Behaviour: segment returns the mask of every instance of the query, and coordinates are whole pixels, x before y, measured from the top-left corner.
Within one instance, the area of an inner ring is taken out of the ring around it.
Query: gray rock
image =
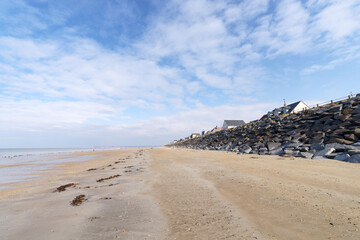
[[[269,142],[266,144],[269,151],[273,150],[279,147],[280,145],[281,147],[281,143],[271,142]]]
[[[357,145],[357,143],[350,145],[345,145],[343,146],[347,149],[345,150],[360,150],[360,145]]]
[[[324,141],[324,139],[316,139],[312,138],[314,139],[310,139],[309,143],[312,144],[322,144]]]
[[[318,157],[322,158],[326,157],[326,155],[333,153],[335,150],[335,148],[325,148],[325,149],[318,151],[314,154],[313,159],[317,159]]]
[[[342,138],[338,137],[334,138],[331,138],[326,142],[331,143],[337,143],[344,144],[348,145],[353,144],[353,141],[346,140]]]
[[[334,157],[337,156],[337,153],[333,152],[335,153],[331,153],[324,156],[327,158],[332,159],[336,158]]]
[[[321,138],[325,137],[325,133],[323,132],[318,132],[314,134],[312,138],[315,139],[323,139]]]
[[[301,146],[302,147],[298,148],[301,152],[308,152],[310,148],[311,147],[307,147]]]
[[[344,138],[348,140],[353,141],[357,140],[357,136],[356,138],[355,134],[346,134],[345,133]]]
[[[311,131],[318,131],[322,130],[324,126],[322,126],[324,125],[320,123],[318,124],[313,125],[311,129],[313,130]]]
[[[356,128],[354,132],[355,135],[359,138],[360,138],[360,128]]]
[[[337,154],[334,158],[334,160],[345,161],[347,161],[350,157],[350,155],[346,153],[339,153],[341,154]]]
[[[282,138],[284,142],[285,141],[290,141],[291,140],[291,136],[286,136]]]
[[[333,106],[328,109],[328,112],[338,112],[342,110],[342,104],[337,105]]]
[[[344,122],[345,121],[351,117],[351,114],[347,114],[345,115],[341,115],[339,118],[340,120]]]
[[[242,152],[248,154],[252,151],[252,148],[248,146],[246,146],[243,150],[242,148]]]
[[[313,156],[312,159],[329,159],[325,156]]]
[[[284,154],[294,156],[299,156],[300,155],[300,151],[299,150],[291,149],[284,149],[283,152],[284,150]]]
[[[302,157],[311,159],[312,158],[314,154],[313,154],[309,152],[300,152],[300,154]]]
[[[350,149],[352,150],[348,150],[348,153],[352,156],[353,155],[360,154],[360,150],[356,149],[357,150],[354,149]]]
[[[352,111],[351,114],[356,114],[360,113],[360,104],[356,106],[358,107]]]
[[[357,113],[352,115],[350,120],[356,122],[354,121],[359,121],[360,119],[360,113]]]
[[[345,145],[337,143],[328,143],[330,144],[326,144],[325,147],[326,148],[335,148],[335,151],[338,152],[342,152],[346,150],[346,149]]]
[[[263,155],[268,154],[268,149],[266,148],[259,148],[259,152],[258,153],[259,155]]]
[[[324,144],[320,143],[322,144],[313,143],[315,144],[311,144],[310,149],[313,150],[319,150],[317,151],[322,150],[324,149]]]
[[[284,151],[282,147],[281,146],[279,147],[274,149],[270,151],[269,152],[270,155],[280,155],[284,154]]]
[[[291,143],[286,145],[286,147],[293,148],[297,148],[303,145],[303,143],[299,142],[293,142]]]
[[[347,161],[347,162],[356,163],[360,163],[360,154],[355,154],[357,155],[352,155]]]

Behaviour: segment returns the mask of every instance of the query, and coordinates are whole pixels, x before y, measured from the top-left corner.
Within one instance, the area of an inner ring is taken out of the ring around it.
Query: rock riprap
[[[261,121],[252,122],[236,128],[225,130],[195,138],[186,140],[182,140],[168,145],[170,147],[181,147],[197,149],[220,150],[236,152],[240,154],[258,154],[285,155],[317,159],[325,158],[360,163],[360,97],[359,93],[356,97],[320,107],[310,109],[301,113],[271,117]]]

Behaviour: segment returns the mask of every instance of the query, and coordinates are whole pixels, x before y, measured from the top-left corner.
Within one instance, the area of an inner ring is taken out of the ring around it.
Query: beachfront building
[[[301,112],[307,109],[309,109],[309,108],[303,101],[300,101],[296,102],[287,106],[288,107],[287,112],[288,113],[296,113]]]
[[[305,110],[310,108],[302,101],[299,101],[285,106],[283,107],[276,108],[273,110],[268,112],[267,117],[276,116],[283,114],[288,114],[297,113]]]
[[[244,125],[246,123],[242,120],[224,120],[223,126],[222,129],[228,129],[233,128]]]
[[[198,133],[192,133],[190,136],[191,140],[193,138],[199,137],[201,135]]]
[[[206,131],[202,131],[201,135],[205,135],[209,133],[211,131],[204,130]]]

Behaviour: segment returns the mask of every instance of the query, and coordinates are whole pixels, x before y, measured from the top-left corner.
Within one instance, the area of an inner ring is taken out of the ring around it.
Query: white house
[[[309,108],[303,101],[300,101],[287,105],[287,113],[297,113],[303,111],[307,109],[309,109]]]
[[[199,137],[201,135],[198,133],[192,133],[190,136],[191,140],[193,138]]]
[[[242,120],[224,120],[223,126],[222,129],[228,129],[233,128],[244,125],[246,123]]]
[[[285,112],[285,107],[282,107],[276,108],[268,113],[267,115],[268,117],[273,116],[279,116],[277,115],[288,113],[286,114],[296,113],[300,112],[304,110],[309,109],[309,108],[303,101],[299,101],[288,105],[286,105],[286,110]]]
[[[209,133],[211,131],[204,130],[206,131],[202,131],[201,135],[205,135]]]

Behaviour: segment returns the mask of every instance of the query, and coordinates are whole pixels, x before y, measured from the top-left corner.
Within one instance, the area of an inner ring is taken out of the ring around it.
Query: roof
[[[225,123],[229,126],[240,126],[245,124],[246,123],[242,120],[224,120],[224,124]]]
[[[295,109],[296,106],[301,102],[306,105],[305,103],[301,101],[297,101],[297,102],[290,104],[287,105],[287,110],[288,108],[291,112],[294,108]]]

